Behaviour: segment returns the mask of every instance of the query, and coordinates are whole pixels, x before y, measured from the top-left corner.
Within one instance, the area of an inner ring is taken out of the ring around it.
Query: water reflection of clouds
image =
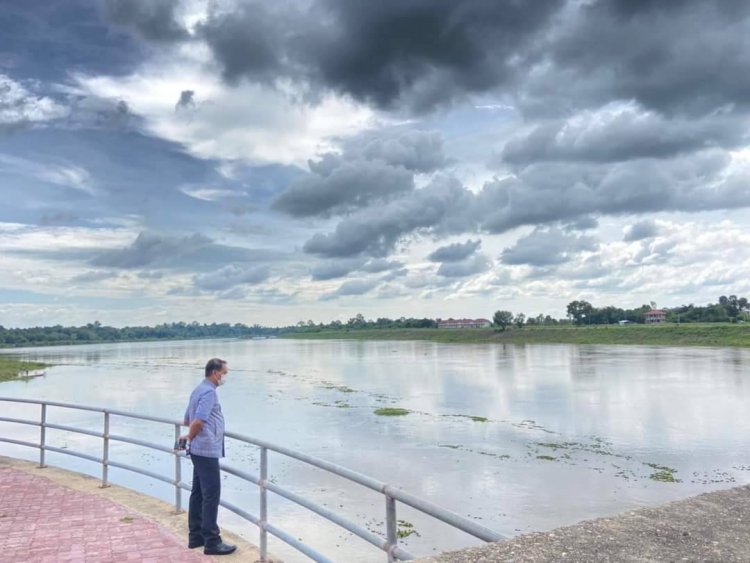
[[[27,356],[59,364],[37,381],[3,383],[1,394],[100,405],[181,419],[189,392],[202,378],[202,367],[208,357],[225,357],[230,363],[230,382],[218,392],[230,429],[289,446],[375,476],[462,513],[482,518],[482,523],[508,533],[547,528],[648,503],[661,502],[725,485],[700,483],[728,471],[740,482],[750,482],[750,472],[731,469],[750,464],[742,455],[750,449],[750,423],[744,415],[750,392],[747,382],[750,350],[548,345],[445,345],[426,342],[268,341],[201,341],[87,346],[25,350]],[[371,509],[381,515],[382,499],[373,499],[353,485],[272,454],[271,473],[283,484],[316,491],[322,502],[344,504],[353,516]],[[320,530],[318,520],[281,501],[274,501],[278,523],[309,536]],[[228,440],[228,463],[257,474],[258,449]],[[113,452],[136,463],[171,471],[173,460],[144,454],[113,442]],[[652,483],[646,461],[675,467],[683,483]],[[101,427],[101,417],[68,413],[55,414],[57,420]],[[172,429],[134,425],[128,430],[170,442]],[[380,406],[399,406],[419,411],[404,417],[379,417],[373,411]],[[256,494],[228,481],[227,492],[254,507]],[[427,524],[422,539],[413,539],[414,547],[434,545],[433,529]],[[611,441],[610,455],[595,454],[595,436]],[[150,484],[147,488],[171,500],[171,488]],[[342,554],[354,554],[336,530],[329,543],[344,543]],[[90,464],[67,458],[67,467],[90,471]],[[14,436],[38,437],[38,429],[24,426]],[[538,445],[568,441],[580,444],[569,449]],[[38,417],[37,407],[9,416]],[[118,472],[136,489],[143,480]],[[454,538],[438,536],[439,545],[451,548]],[[81,442],[81,446],[100,452],[100,444]],[[488,422],[475,421],[467,416],[487,416]],[[0,452],[19,451],[0,443]],[[625,480],[615,465],[634,477]]]

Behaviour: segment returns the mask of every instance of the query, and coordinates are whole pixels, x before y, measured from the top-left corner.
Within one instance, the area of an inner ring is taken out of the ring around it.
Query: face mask
[[[227,374],[223,374],[220,378],[217,383],[217,386],[221,386],[225,384],[226,382]]]

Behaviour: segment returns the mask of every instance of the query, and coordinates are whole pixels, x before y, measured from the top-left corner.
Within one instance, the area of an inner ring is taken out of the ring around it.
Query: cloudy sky
[[[666,2],[655,0],[471,0],[275,0],[80,0],[23,2],[0,0],[0,324],[6,327],[101,322],[118,326],[182,320],[277,325],[365,316],[490,317],[495,310],[562,315],[572,299],[619,305],[704,303],[724,294],[750,295],[750,3],[744,0]]]

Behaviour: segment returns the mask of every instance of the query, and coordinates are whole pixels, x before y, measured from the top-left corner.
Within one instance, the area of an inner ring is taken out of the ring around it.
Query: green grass
[[[640,325],[558,326],[511,328],[498,332],[492,329],[375,329],[310,332],[284,334],[283,338],[308,339],[398,340],[423,340],[446,343],[501,343],[520,344],[553,343],[582,344],[634,345],[750,347],[750,324],[710,323],[693,323]]]
[[[0,381],[4,381],[16,379],[23,376],[23,372],[38,370],[46,367],[46,364],[35,362],[25,362],[12,357],[4,356],[0,356]]]

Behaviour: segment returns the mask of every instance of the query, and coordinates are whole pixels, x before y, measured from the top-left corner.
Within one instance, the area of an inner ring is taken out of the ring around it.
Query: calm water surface
[[[321,457],[396,485],[508,535],[543,530],[642,506],[654,505],[708,491],[750,483],[750,350],[732,349],[547,345],[448,345],[425,342],[302,341],[292,340],[226,341],[215,340],[101,345],[26,349],[14,353],[55,364],[43,378],[0,384],[0,395],[102,405],[181,420],[190,390],[202,379],[202,367],[212,355],[229,360],[229,381],[219,392],[228,428]],[[310,467],[270,454],[270,478],[340,512],[375,531],[384,533],[384,501],[380,496]],[[269,493],[270,520],[338,561],[384,561],[384,555],[367,543]],[[480,543],[399,504],[399,518],[414,525],[417,532],[403,541],[416,556]],[[170,475],[173,471],[173,457],[114,442],[110,458]],[[111,432],[172,444],[172,429],[114,417]],[[111,480],[173,502],[173,487],[112,468]],[[227,475],[223,497],[257,514],[258,497],[255,487]],[[50,429],[47,440],[52,445],[100,454],[101,440]],[[227,441],[227,463],[257,474],[258,454],[254,447]],[[51,408],[49,421],[101,428],[102,415]],[[48,454],[50,463],[98,476],[100,469],[92,463],[59,454]],[[219,522],[257,543],[257,529],[225,511]],[[36,441],[38,429],[0,422],[0,434]],[[39,408],[0,403],[7,416],[38,417]],[[273,538],[269,547],[288,562],[305,560]],[[0,443],[0,453],[35,460],[35,451]],[[386,406],[410,409],[408,416],[382,417],[373,411]],[[675,478],[676,483],[656,480],[658,476]],[[182,472],[190,475],[189,461]]]

